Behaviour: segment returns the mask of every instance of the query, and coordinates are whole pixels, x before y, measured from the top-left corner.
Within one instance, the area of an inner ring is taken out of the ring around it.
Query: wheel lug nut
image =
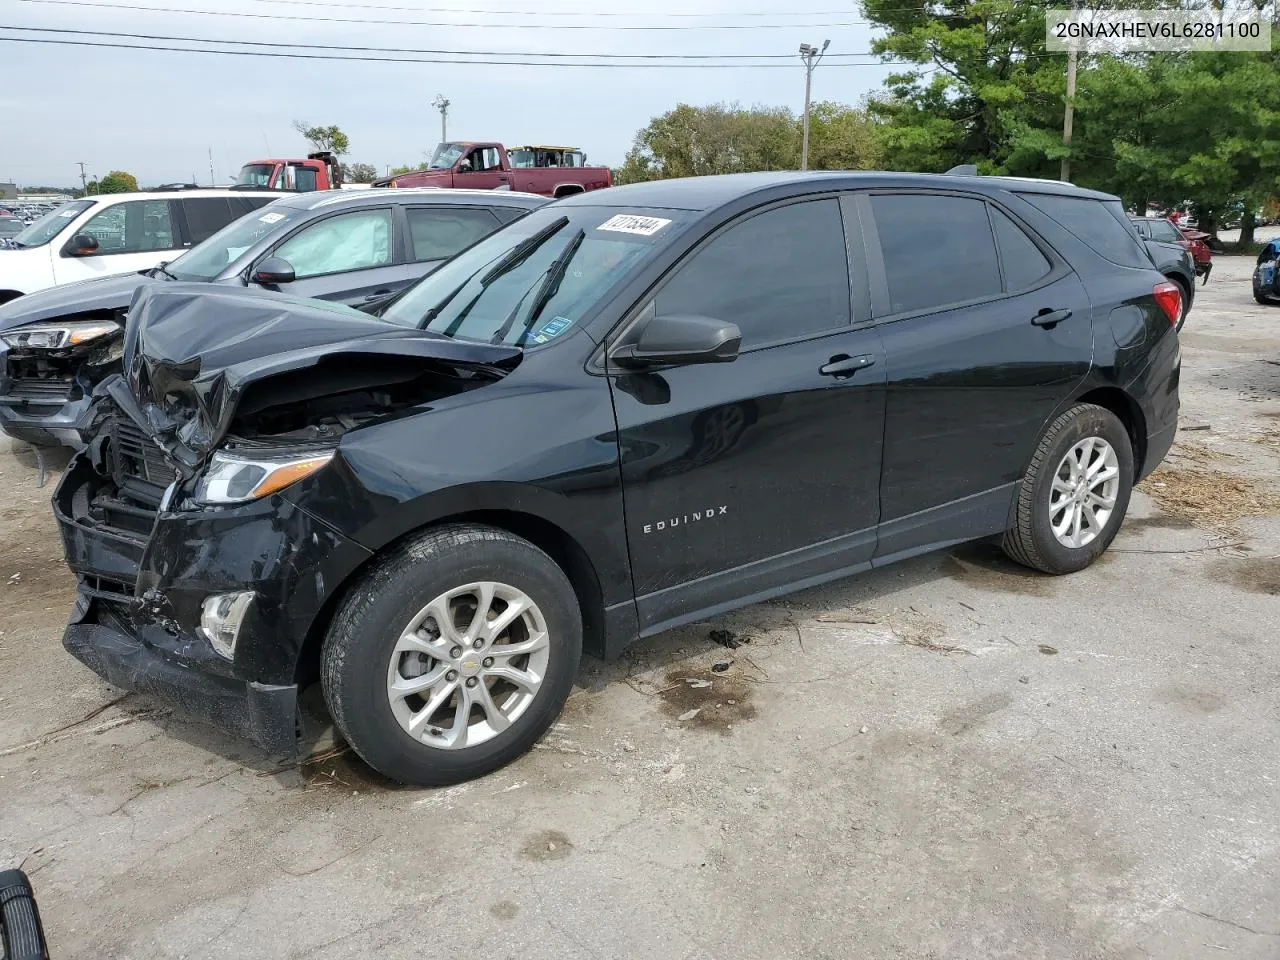
[[[474,641],[472,645],[474,649],[481,649],[484,645],[484,640],[479,638]]]
[[[483,659],[483,665],[485,668],[489,668],[493,666],[494,662],[494,658],[488,657]]]
[[[465,681],[467,688],[473,688],[477,685],[478,681],[476,677],[471,677]]]
[[[461,656],[463,651],[460,646],[454,646],[450,652],[450,656],[455,659]]]
[[[458,671],[450,670],[446,675],[446,679],[451,682],[456,680],[458,677]]]

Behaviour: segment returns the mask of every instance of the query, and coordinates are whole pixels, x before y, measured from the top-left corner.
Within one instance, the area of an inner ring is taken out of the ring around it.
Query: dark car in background
[[[1157,269],[1172,282],[1178,285],[1182,296],[1182,312],[1177,326],[1180,330],[1193,303],[1196,288],[1197,266],[1190,242],[1184,236],[1181,230],[1167,219],[1158,217],[1129,217],[1141,238]]]
[[[529,749],[562,710],[583,651],[614,658],[640,637],[952,544],[996,535],[1014,560],[1050,575],[1078,571],[1100,557],[1120,528],[1133,486],[1160,462],[1174,439],[1178,410],[1180,290],[1154,268],[1115,197],[1057,183],[956,175],[759,173],[652,182],[575,196],[535,211],[457,256],[375,316],[302,300],[268,301],[228,287],[154,283],[135,300],[124,345],[125,373],[104,381],[95,437],[69,464],[53,503],[78,595],[63,645],[110,683],[170,701],[275,753],[296,749],[298,690],[318,680],[341,735],[377,771],[410,784],[444,784],[485,774]],[[751,406],[728,443],[706,418]],[[924,236],[946,256],[921,256]]]
[[[279,199],[224,227],[178,259],[146,271],[115,275],[38,291],[0,306],[0,431],[32,443],[78,445],[77,427],[90,406],[92,386],[118,367],[125,310],[140,287],[181,281],[207,282],[332,301],[374,310],[458,251],[545,203],[547,198],[513,192],[400,190],[381,192],[307,194]]]
[[[1254,299],[1261,304],[1274,305],[1280,301],[1280,238],[1267,243],[1258,255],[1252,277],[1252,287]]]

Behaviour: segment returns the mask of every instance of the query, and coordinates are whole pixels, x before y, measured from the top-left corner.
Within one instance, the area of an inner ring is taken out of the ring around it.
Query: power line
[[[791,54],[662,54],[654,53],[630,54],[492,50],[464,50],[359,46],[220,39],[62,28],[10,26],[0,25],[0,29],[15,31],[174,42],[219,44],[256,47],[384,53],[402,53],[459,56],[503,56],[541,58],[590,58],[594,60],[759,60],[792,60]],[[879,56],[869,52],[828,55],[846,58]]]
[[[688,62],[660,63],[577,62],[517,60],[417,58],[403,57],[353,56],[330,53],[309,54],[237,49],[232,50],[104,42],[99,41],[0,36],[0,42],[55,45],[131,50],[140,50],[286,59],[396,63],[465,64],[540,67],[574,67],[632,69],[795,69],[788,63],[692,63]],[[882,66],[877,62],[843,62],[832,64],[832,68]],[[177,38],[183,42],[232,44],[240,41],[203,41],[194,39],[187,41]],[[1,25],[0,29],[14,29]]]
[[[444,51],[460,58],[446,59],[435,57],[393,57],[346,55],[335,53],[293,53],[256,49],[214,49],[206,47],[181,47],[82,40],[0,36],[0,42],[188,53],[268,58],[389,63],[431,63],[436,64],[606,68],[623,69],[794,69],[789,63],[725,63],[679,62],[670,63],[568,62],[557,60],[501,60],[472,58],[467,51]],[[913,61],[888,60],[868,62],[842,62],[831,64],[830,69],[883,66],[922,67],[927,65]],[[256,43],[252,41],[205,40],[198,38],[169,38],[172,42],[193,43],[212,43],[226,45]],[[1033,60],[1061,57],[1058,53],[1024,54],[1023,59]],[[574,55],[560,53],[525,55],[547,58]],[[43,28],[11,27],[0,25],[0,29],[38,31]],[[383,48],[339,48],[347,49],[394,52]],[[987,62],[983,60],[954,62],[958,65]],[[321,46],[293,45],[323,50],[331,48]],[[255,42],[267,46],[283,46],[279,44]],[[495,57],[520,55],[494,53]],[[926,68],[927,73],[935,68]]]
[[[328,3],[321,0],[261,0],[261,2],[283,5],[396,11],[424,13],[462,13],[480,15],[589,18],[637,17],[651,14],[614,11],[541,11],[408,6],[369,4]],[[663,18],[728,17],[824,16],[841,16],[849,13],[847,9],[840,10],[747,12],[721,11],[706,13],[680,12],[662,13]]]
[[[324,23],[427,26],[436,27],[476,27],[490,29],[519,29],[619,31],[747,30],[754,29],[805,29],[819,27],[836,27],[857,25],[869,21],[843,21],[819,23],[778,23],[655,25],[649,26],[631,25],[549,24],[506,24],[487,22],[463,22],[327,17],[306,17],[293,14],[273,14],[238,11],[218,11],[183,8],[157,7],[97,0],[18,0],[18,2],[80,7],[96,9],[112,9],[211,16]]]

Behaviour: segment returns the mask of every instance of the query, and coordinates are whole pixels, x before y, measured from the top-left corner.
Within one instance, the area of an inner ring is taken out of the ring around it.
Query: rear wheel
[[[576,675],[582,644],[581,615],[573,588],[561,570],[546,554],[525,540],[495,528],[459,525],[439,528],[416,537],[378,564],[353,590],[335,614],[322,654],[322,680],[326,701],[340,732],[364,760],[384,775],[412,785],[437,786],[472,779],[497,769],[529,750],[560,713]]]
[[[1053,575],[1078,571],[1091,564],[1109,545],[1119,529],[1129,502],[1134,474],[1132,445],[1123,424],[1109,410],[1090,404],[1078,404],[1056,418],[1043,435],[1025,475],[1018,497],[1013,524],[1004,536],[1002,547],[1008,556],[1024,565]]]

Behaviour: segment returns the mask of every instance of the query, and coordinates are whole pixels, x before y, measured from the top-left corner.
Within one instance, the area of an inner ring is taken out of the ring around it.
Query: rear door
[[[1008,210],[977,196],[918,191],[864,193],[858,202],[879,243],[870,256],[872,304],[887,356],[887,396],[878,559],[900,556],[934,544],[983,536],[1004,529],[1014,483],[1023,475],[1047,419],[1089,371],[1093,346],[1090,303],[1082,284],[1064,260]]]
[[[291,295],[336,301],[355,306],[378,303],[394,294],[405,282],[403,241],[395,219],[394,206],[387,205],[331,215],[308,223],[298,229],[266,255],[284,259],[294,268],[296,280],[283,289]]]
[[[640,316],[699,315],[737,323],[742,333],[741,352],[734,361],[637,372],[611,367],[610,382],[618,429],[629,545],[641,629],[652,631],[740,598],[762,595],[802,580],[817,580],[868,562],[874,548],[884,410],[884,366],[879,336],[868,321],[864,260],[855,209],[831,197],[784,203],[747,213],[719,230],[677,266],[644,307]]]

